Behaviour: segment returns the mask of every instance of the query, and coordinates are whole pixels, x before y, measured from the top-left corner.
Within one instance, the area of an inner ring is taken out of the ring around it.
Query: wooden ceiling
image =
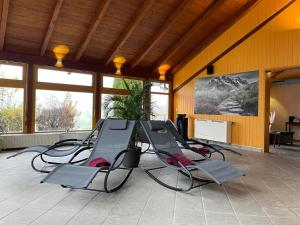
[[[82,62],[94,62],[108,66],[114,56],[119,55],[126,57],[128,64],[131,68],[144,67],[153,69],[163,63],[169,63],[174,68],[178,68],[191,57],[216,38],[258,0],[128,0],[124,1],[120,0],[1,0],[0,5],[1,14],[0,37],[0,51],[12,53],[21,53],[36,56],[43,56],[53,57],[52,48],[59,44],[65,44],[71,49],[67,59]]]

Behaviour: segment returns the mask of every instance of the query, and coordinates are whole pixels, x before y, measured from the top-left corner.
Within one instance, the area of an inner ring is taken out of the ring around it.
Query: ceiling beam
[[[155,67],[156,67],[163,63],[169,63],[170,58],[188,41],[202,26],[209,18],[213,13],[215,13],[218,8],[223,5],[223,3],[227,0],[215,0],[200,16],[187,31],[177,42],[172,45],[172,47],[167,50],[160,58],[155,65]]]
[[[77,51],[76,55],[75,56],[75,61],[77,61],[81,58],[89,43],[99,24],[102,20],[112,0],[103,0],[105,1],[101,1],[97,15],[91,23],[86,35],[83,39],[82,43]]]
[[[165,22],[160,28],[152,37],[148,42],[137,54],[134,58],[131,63],[131,67],[133,68],[137,66],[143,59],[152,49],[156,44],[163,36],[163,35],[167,33],[169,29],[173,26],[180,14],[184,11],[185,7],[192,1],[188,0],[182,0],[176,7],[171,14],[166,20]]]
[[[114,45],[107,55],[106,58],[106,65],[108,65],[112,60],[115,55],[128,39],[141,20],[143,19],[146,13],[154,3],[156,1],[152,0],[144,0],[143,4],[142,5],[138,10],[137,12],[127,25],[125,30],[124,30],[120,36],[114,44]]]
[[[273,79],[284,72],[286,71],[284,70],[280,70],[282,71],[277,71],[271,72],[271,74],[270,78]]]
[[[55,25],[56,22],[61,8],[63,3],[63,0],[57,0],[50,20],[45,34],[44,37],[40,52],[41,57],[42,56],[44,55],[46,51],[50,40],[54,29]]]
[[[173,66],[172,71],[172,73],[176,73],[178,71],[186,64],[197,55],[202,51],[214,41],[227,30],[234,24],[242,17],[251,10],[254,5],[260,0],[250,0],[236,13],[235,13],[233,17],[226,21],[220,26],[212,33],[200,43],[197,46],[194,50],[187,55],[182,58],[178,64]]]
[[[9,5],[9,0],[3,0],[2,3],[1,21],[0,26],[0,51],[3,51],[4,45],[5,36],[6,32],[7,21]]]

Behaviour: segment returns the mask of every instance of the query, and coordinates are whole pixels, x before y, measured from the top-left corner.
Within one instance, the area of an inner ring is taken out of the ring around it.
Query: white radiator
[[[83,132],[57,133],[45,133],[23,134],[9,134],[1,135],[0,138],[1,142],[0,140],[1,145],[0,148],[6,149],[17,148],[22,148],[30,146],[41,145],[51,145],[58,141],[63,140],[61,139],[71,138],[82,139],[86,137],[90,132],[88,131],[81,131]]]
[[[226,143],[231,143],[231,128],[232,122],[226,121],[222,121],[202,120],[196,119],[195,122],[195,126],[194,130],[195,138],[197,138],[215,141]]]

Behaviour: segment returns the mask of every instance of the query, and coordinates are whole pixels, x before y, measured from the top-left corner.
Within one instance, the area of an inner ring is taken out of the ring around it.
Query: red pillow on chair
[[[206,154],[210,153],[210,150],[208,148],[204,147],[198,147],[200,148],[196,148],[197,152]]]
[[[187,158],[185,156],[178,153],[173,153],[172,156],[174,157],[168,157],[166,158],[166,162],[171,165],[174,165],[179,166],[179,165],[175,159],[173,158],[176,158],[182,165],[186,166],[193,165],[193,162]]]
[[[110,165],[110,163],[108,161],[101,157],[98,157],[93,159],[89,161],[88,162],[88,166],[93,167],[109,167]]]

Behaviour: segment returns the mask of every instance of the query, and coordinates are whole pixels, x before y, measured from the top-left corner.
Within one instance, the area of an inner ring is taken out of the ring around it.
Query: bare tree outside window
[[[80,115],[80,112],[76,109],[77,103],[76,101],[73,101],[71,94],[67,92],[65,95],[64,100],[61,102],[57,97],[53,95],[49,95],[48,99],[42,103],[37,106],[37,113],[36,122],[37,130],[40,131],[63,130],[70,130],[76,128],[75,118]]]
[[[15,88],[6,88],[0,87],[0,125],[2,132],[7,133],[11,133],[22,132],[23,126],[23,89]]]

